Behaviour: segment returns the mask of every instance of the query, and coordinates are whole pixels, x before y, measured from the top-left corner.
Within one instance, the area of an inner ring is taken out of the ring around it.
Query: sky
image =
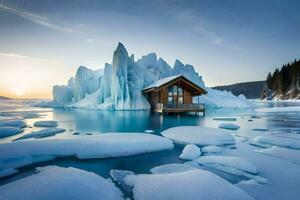
[[[79,65],[83,65],[93,69],[103,68],[105,62],[111,63],[113,52],[119,42],[123,43],[130,54],[134,53],[136,59],[148,53],[155,52],[172,66],[177,58],[184,63],[193,65],[196,71],[200,73],[207,86],[216,86],[249,81],[264,80],[269,72],[295,59],[299,59],[300,35],[300,0],[185,0],[154,0],[150,1],[134,0],[112,0],[108,1],[94,0],[0,0],[0,95],[21,98],[51,98],[52,85],[66,84],[69,77],[74,76]]]

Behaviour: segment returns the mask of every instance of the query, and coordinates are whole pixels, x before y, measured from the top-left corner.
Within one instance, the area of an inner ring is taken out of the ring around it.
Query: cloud
[[[212,43],[217,45],[223,43],[223,38],[216,33],[216,32],[209,30],[205,24],[207,24],[207,22],[195,12],[189,9],[190,10],[186,10],[178,14],[178,19],[185,23],[189,25],[193,31],[200,33],[204,35],[212,41]]]
[[[26,11],[18,9],[1,4],[0,5],[0,9],[5,10],[13,14],[28,20],[32,22],[48,28],[55,30],[66,32],[78,32],[74,29],[66,26],[56,24],[46,17],[39,15]]]

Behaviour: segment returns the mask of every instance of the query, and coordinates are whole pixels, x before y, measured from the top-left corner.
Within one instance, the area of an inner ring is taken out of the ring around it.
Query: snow
[[[193,144],[189,144],[185,146],[182,152],[179,157],[180,158],[186,160],[193,160],[200,156],[201,154],[200,148],[197,146]]]
[[[222,149],[220,147],[212,145],[208,146],[206,146],[202,148],[201,147],[201,151],[202,153],[211,154],[217,154],[222,153]]]
[[[7,126],[4,126],[0,127],[0,138],[5,137],[11,136],[19,133],[23,132],[23,130],[17,127]]]
[[[43,129],[33,132],[26,134],[16,139],[17,140],[19,140],[31,138],[42,138],[51,136],[56,135],[56,134],[65,132],[65,129],[61,128],[46,128],[44,129]]]
[[[150,170],[152,174],[161,174],[174,173],[183,172],[191,170],[195,170],[198,169],[191,166],[185,164],[177,163],[173,163],[171,164],[167,164],[155,167]]]
[[[105,158],[127,156],[173,149],[173,145],[171,141],[163,137],[150,134],[140,133],[106,133],[106,134],[86,136],[81,136],[77,135],[70,138],[65,139],[45,138],[37,140],[21,140],[13,142],[0,144],[0,169],[11,168],[17,168],[31,164],[54,159],[58,156],[74,156],[80,159]]]
[[[255,109],[256,112],[262,112],[266,113],[275,112],[300,112],[300,106],[288,106],[286,107],[277,107],[267,108],[263,108]]]
[[[99,200],[105,199],[110,200],[119,200],[123,199],[123,194],[113,183],[93,173],[70,167],[69,168],[65,168],[54,166],[46,166],[48,167],[37,168],[37,173],[4,185],[0,187],[1,199],[28,200],[38,200],[42,199],[44,200],[63,199],[82,200],[80,199]]]
[[[225,180],[214,174],[210,172],[198,169],[196,170],[191,170],[183,172],[162,174],[148,174],[132,175],[128,175],[124,177],[124,183],[132,187],[133,198],[136,200],[162,200],[166,199],[179,200],[187,199],[192,200],[239,200],[249,200],[253,198],[239,188],[231,184]]]
[[[249,163],[246,159],[238,157],[222,156],[202,156],[198,158],[197,157],[197,162],[202,165],[207,166],[222,166],[226,167],[235,168],[239,170],[245,171],[245,172],[253,174],[257,174],[258,172],[257,168],[253,165]]]
[[[224,121],[235,121],[238,119],[235,117],[214,117],[213,120]]]
[[[253,141],[250,143],[259,146],[266,147],[277,146],[289,148],[296,149],[300,149],[300,139],[296,137],[298,136],[295,133],[295,137],[289,137],[283,136],[277,135],[279,136],[273,135],[267,135],[259,136],[255,137]]]
[[[10,126],[19,128],[23,128],[27,126],[25,122],[23,120],[17,119],[13,119],[9,120],[4,120],[0,121],[0,127],[3,126]]]
[[[12,175],[19,172],[17,171],[19,170],[17,170],[13,168],[8,168],[6,169],[1,170],[0,168],[0,178],[6,177]]]
[[[216,128],[205,127],[195,126],[180,126],[176,127],[170,128],[160,133],[164,136],[172,140],[177,143],[184,144],[193,144],[201,146],[214,145],[221,145],[234,144],[235,142],[234,138],[231,135],[224,131],[220,129]]]
[[[142,89],[145,90],[153,88],[160,87],[160,86],[165,84],[183,75],[180,74],[179,75],[171,76],[157,80],[157,81],[149,85]]]
[[[237,130],[241,127],[233,123],[221,123],[221,125],[220,123],[218,127],[223,129],[236,130]]]
[[[271,156],[277,157],[283,159],[289,160],[295,163],[300,164],[300,150],[291,149],[279,147],[277,146],[273,146],[273,147],[265,149],[257,150],[257,152]]]
[[[37,127],[54,127],[58,126],[58,125],[57,121],[49,120],[47,121],[36,121],[33,125]]]
[[[200,96],[200,103],[206,103],[208,107],[249,107],[253,105],[243,96],[236,97],[229,92],[206,88],[201,76],[195,71],[193,66],[188,64],[184,64],[178,60],[176,60],[173,68],[161,58],[158,59],[155,53],[148,54],[135,62],[133,54],[130,58],[127,51],[122,43],[119,43],[117,48],[114,52],[113,59],[111,64],[106,63],[103,70],[92,70],[82,66],[79,67],[74,78],[70,78],[67,85],[58,86],[54,86],[52,91],[53,95],[53,101],[49,102],[41,102],[35,106],[52,107],[70,107],[90,109],[123,110],[146,110],[150,109],[150,105],[142,93],[142,90],[162,84],[178,76],[183,75],[191,81],[204,89],[207,89],[208,94]]]

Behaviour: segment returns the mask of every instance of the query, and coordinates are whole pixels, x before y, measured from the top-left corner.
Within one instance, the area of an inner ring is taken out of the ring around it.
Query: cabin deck
[[[205,114],[205,104],[167,104],[157,103],[154,109],[155,112],[160,113],[179,113],[177,114],[182,113],[195,112],[196,114],[203,113],[204,116]]]

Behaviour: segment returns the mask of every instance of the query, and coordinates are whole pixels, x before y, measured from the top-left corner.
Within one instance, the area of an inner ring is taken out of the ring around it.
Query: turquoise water
[[[216,127],[222,122],[211,119],[214,117],[233,116],[238,118],[235,123],[241,126],[240,130],[236,132],[242,135],[254,136],[260,132],[253,129],[294,128],[300,128],[300,112],[272,113],[257,113],[254,108],[262,108],[278,106],[299,106],[300,102],[285,102],[277,103],[271,102],[265,103],[255,103],[255,107],[250,109],[211,109],[207,110],[206,116],[184,115],[159,115],[146,111],[106,111],[73,109],[49,109],[35,108],[30,106],[31,102],[17,102],[12,103],[0,102],[0,118],[16,118],[33,113],[42,115],[42,118],[30,118],[26,119],[27,124],[31,125],[36,121],[47,119],[52,119],[58,121],[60,127],[65,128],[66,132],[58,136],[65,137],[71,136],[75,132],[82,134],[104,134],[108,132],[143,132],[148,129],[154,130],[154,134],[158,134],[165,129],[176,126],[192,125]],[[182,147],[176,145],[174,150],[146,154],[142,155],[118,158],[101,159],[79,160],[75,158],[60,158],[53,161],[33,165],[21,168],[19,174],[0,180],[0,185],[10,182],[33,173],[35,168],[40,166],[55,165],[66,167],[75,167],[96,173],[104,177],[108,178],[110,169],[117,169],[134,171],[136,173],[150,173],[151,168],[159,165],[171,163],[182,163],[183,161],[178,159],[179,154],[181,153]],[[207,169],[221,176],[234,184],[244,178],[214,170]],[[23,134],[7,138],[1,139],[0,142],[7,142]],[[25,129],[24,134],[38,129],[30,127]],[[226,147],[230,151],[231,147]]]

